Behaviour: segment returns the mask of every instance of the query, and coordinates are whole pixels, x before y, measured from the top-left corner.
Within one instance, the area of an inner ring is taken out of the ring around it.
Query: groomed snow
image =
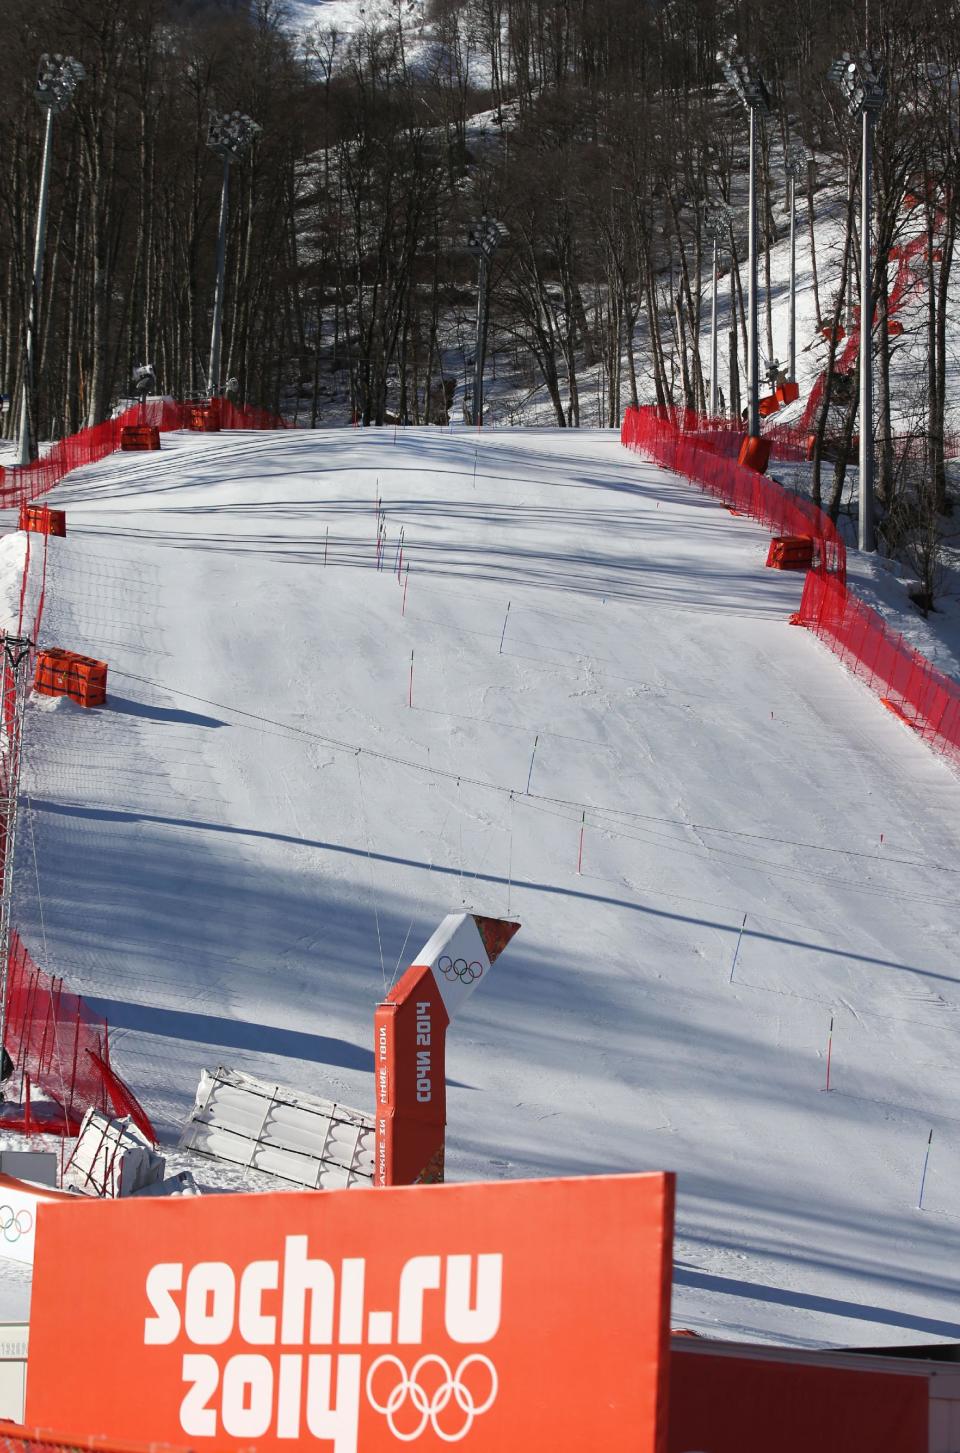
[[[960,1340],[955,1253],[960,1166],[956,927],[960,782],[787,616],[798,602],[802,578],[763,569],[768,536],[597,432],[413,430],[165,437],[160,455],[116,456],[72,476],[50,500],[67,509],[69,539],[52,541],[44,640],[109,662],[108,709],[29,708],[24,786],[29,798],[18,863],[18,921],[35,955],[110,1017],[114,1059],[171,1143],[190,1107],[201,1067],[223,1063],[362,1107],[372,1105],[372,1017],[375,1001],[448,910],[516,916],[524,927],[449,1038],[448,1177],[455,1180],[670,1168],[681,1174],[673,1325],[750,1340],[857,1345]],[[387,509],[386,569],[375,570],[376,495]],[[393,564],[401,527],[410,574],[405,617]],[[935,1133],[923,1211],[915,1203],[929,1129]],[[833,1015],[832,1091],[825,1093],[825,1051]]]

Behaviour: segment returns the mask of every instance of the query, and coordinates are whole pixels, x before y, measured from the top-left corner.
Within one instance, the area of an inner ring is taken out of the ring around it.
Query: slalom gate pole
[[[504,623],[501,636],[499,650],[498,654],[502,654],[502,649],[504,642],[509,616],[511,606],[511,602],[508,600]]]
[[[834,1023],[834,1016],[831,1014],[828,1038],[826,1064],[826,1078],[825,1089],[828,1093],[831,1087],[830,1083],[831,1073],[832,1047],[832,1039]]]
[[[732,983],[740,949],[742,939],[747,919],[747,915],[745,912],[739,931],[729,977],[728,983]]]
[[[918,1200],[918,1209],[923,1209],[923,1198],[926,1178],[931,1149],[933,1133],[933,1129],[931,1128],[929,1134],[924,1160]]]
[[[579,850],[577,872],[579,876],[582,872],[582,863],[584,839],[585,819],[585,809],[582,814],[581,825],[579,839]]]
[[[525,793],[529,795],[532,773],[540,734],[536,734],[531,756]]]
[[[411,649],[410,658],[409,678],[408,701],[408,708],[412,708],[413,677],[414,667],[414,651]]]

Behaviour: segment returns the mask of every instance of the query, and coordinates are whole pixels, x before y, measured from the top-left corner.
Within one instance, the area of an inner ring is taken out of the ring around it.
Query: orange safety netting
[[[808,573],[799,610],[792,621],[811,630],[840,660],[935,750],[960,763],[960,686],[890,629],[878,613],[846,589],[841,581]]]
[[[28,465],[0,470],[0,507],[22,504],[48,492],[73,469],[102,459],[119,448],[121,431],[127,425],[150,424],[165,432],[184,428],[189,405],[162,400],[133,406],[116,418],[82,430],[58,442],[41,458]],[[259,430],[287,428],[283,420],[258,407],[234,404],[227,400],[219,400],[220,427],[224,429]]]
[[[65,988],[64,981],[46,973],[35,964],[18,934],[12,931],[8,976],[6,1048],[14,1065],[14,1082],[19,1084],[19,1104],[0,1107],[0,1127],[76,1135],[85,1110],[94,1108],[116,1116],[129,1116],[151,1143],[158,1141],[154,1128],[135,1095],[111,1067],[108,1022],[92,1010],[80,996]],[[40,1088],[43,1099],[30,1101],[34,1090]]]
[[[699,416],[683,411],[647,406],[625,411],[620,440],[627,447],[647,454],[666,467],[680,473],[735,510],[769,527],[776,535],[808,535],[814,542],[817,569],[845,581],[847,552],[833,522],[807,498],[791,494],[779,484],[738,463],[730,452],[733,431],[728,422],[723,429],[712,426],[718,421],[708,421],[708,429],[701,431]],[[743,436],[736,434],[738,448]]]
[[[64,1453],[79,1453],[94,1449],[101,1453],[175,1453],[170,1445],[159,1443],[142,1444],[125,1442],[120,1443],[104,1438],[100,1435],[66,1435],[46,1429],[36,1429],[23,1427],[10,1423],[2,1423],[0,1427],[0,1453],[43,1453],[52,1449],[60,1450]]]

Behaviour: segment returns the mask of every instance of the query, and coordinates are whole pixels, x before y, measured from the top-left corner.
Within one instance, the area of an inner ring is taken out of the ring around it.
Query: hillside
[[[68,510],[69,539],[52,542],[44,639],[109,661],[110,706],[100,712],[34,700],[27,721],[24,847],[17,864],[17,919],[35,956],[109,1016],[115,1061],[169,1142],[187,1115],[201,1067],[222,1063],[370,1107],[374,1003],[448,910],[518,916],[524,928],[449,1042],[448,1177],[456,1180],[667,1167],[681,1172],[674,1325],[754,1340],[865,1345],[957,1339],[953,1250],[960,1155],[955,1129],[957,779],[788,619],[802,580],[763,569],[767,536],[626,451],[605,431],[407,430],[166,437],[159,456],[115,456],[71,476],[50,499]],[[375,563],[376,498],[387,512],[385,570]],[[922,1212],[915,1205],[929,1129],[935,1144]],[[408,598],[391,571],[402,528]],[[823,1088],[830,1017],[834,1024],[830,1093]],[[197,1179],[219,1183],[208,1162],[197,1163]]]

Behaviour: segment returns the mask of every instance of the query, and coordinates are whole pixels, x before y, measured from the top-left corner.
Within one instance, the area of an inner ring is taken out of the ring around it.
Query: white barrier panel
[[[221,1067],[214,1074],[203,1069],[193,1112],[180,1138],[179,1147],[254,1169],[318,1190],[370,1186],[373,1178],[374,1119],[363,1112]]]

